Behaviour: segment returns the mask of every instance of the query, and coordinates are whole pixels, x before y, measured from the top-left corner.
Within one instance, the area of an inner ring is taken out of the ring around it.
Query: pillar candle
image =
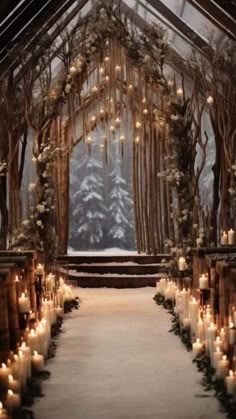
[[[228,236],[226,232],[224,231],[221,237],[221,245],[227,245],[228,243]]]
[[[197,333],[196,333],[198,337],[200,340],[200,341],[204,342],[205,340],[204,325],[204,324],[201,318],[199,318],[197,324]]]
[[[1,364],[0,373],[0,381],[3,382],[4,385],[7,385],[8,381],[8,376],[12,374],[12,372],[11,368],[7,367],[8,366],[4,363]]]
[[[20,382],[18,380],[14,379],[12,375],[9,375],[8,378],[8,389],[12,390],[15,393],[20,393]]]
[[[236,341],[236,329],[234,327],[233,323],[230,323],[229,332],[229,343],[230,345],[234,345]]]
[[[223,343],[219,336],[217,336],[215,341],[214,342],[214,350],[216,351],[217,346],[219,348],[220,348],[221,351],[223,347]]]
[[[20,405],[20,395],[15,393],[11,390],[8,390],[6,401],[6,406],[9,412],[11,413],[14,409],[19,407]]]
[[[186,268],[186,262],[185,258],[181,256],[182,257],[179,257],[178,263],[178,267],[180,271],[184,271]]]
[[[39,352],[35,351],[31,359],[32,361],[32,367],[34,371],[42,371],[44,368],[44,359],[43,355],[37,353]]]
[[[33,329],[31,329],[29,334],[28,335],[28,342],[31,352],[32,355],[36,349],[37,352],[38,350],[39,352],[39,343],[38,336],[35,330]]]
[[[28,378],[31,376],[31,352],[29,346],[26,346],[26,343],[24,342],[23,341],[19,349],[25,356],[26,362],[26,374]]]
[[[221,328],[221,330],[219,334],[222,341],[224,343],[226,339],[226,334],[224,328]]]
[[[29,297],[26,296],[24,292],[23,294],[22,292],[21,297],[18,298],[18,302],[19,310],[20,313],[28,313],[30,310],[30,301]]]
[[[229,374],[225,379],[226,386],[227,392],[228,394],[233,395],[235,394],[236,386],[236,378],[232,370],[231,371],[230,369]]]
[[[1,401],[0,404],[0,419],[8,419],[7,411],[3,408],[3,405]]]
[[[208,276],[206,274],[202,274],[199,278],[199,288],[202,289],[207,289],[208,287]]]
[[[228,374],[229,364],[229,360],[227,360],[227,356],[225,355],[223,355],[222,359],[218,361],[217,369],[217,373],[218,377],[223,378]]]
[[[195,298],[191,298],[193,299],[189,302],[189,311],[190,317],[191,329],[195,334],[196,332],[198,319],[198,315],[199,305]]]
[[[201,353],[203,349],[203,345],[200,341],[200,339],[197,339],[195,343],[193,343],[192,348],[194,355],[197,355]]]
[[[230,245],[234,245],[235,241],[235,233],[233,229],[230,229],[228,232],[228,244]]]
[[[213,352],[212,366],[217,370],[218,364],[218,363],[222,358],[223,354],[219,347],[217,347],[215,352]]]

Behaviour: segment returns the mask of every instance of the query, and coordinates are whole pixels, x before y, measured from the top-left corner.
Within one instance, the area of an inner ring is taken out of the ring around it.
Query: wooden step
[[[110,254],[112,255],[107,254],[101,255],[103,254],[95,255],[86,255],[86,251],[84,255],[64,255],[58,256],[57,260],[60,264],[69,263],[76,264],[80,264],[87,263],[85,264],[108,263],[113,263],[111,262],[122,263],[133,262],[139,264],[155,264],[160,263],[164,260],[170,260],[171,258],[170,254],[148,255],[140,255],[135,253],[127,254],[128,255],[122,254],[123,255],[115,254]]]
[[[132,275],[141,274],[152,274],[160,272],[166,265],[162,263],[154,264],[142,264],[144,265],[138,264],[115,264],[114,261],[111,265],[102,263],[100,264],[63,264],[63,269],[73,270],[79,272],[98,273],[96,274],[108,273],[112,273]]]

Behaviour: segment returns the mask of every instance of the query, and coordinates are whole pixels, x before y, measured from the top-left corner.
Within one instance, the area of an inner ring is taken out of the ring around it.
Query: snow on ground
[[[68,250],[68,255],[73,256],[110,256],[114,255],[123,256],[146,255],[146,253],[139,253],[139,255],[137,251],[129,251],[118,248],[114,248],[106,249],[99,251],[76,251],[73,249],[69,247]]]
[[[80,310],[67,315],[64,325],[64,333],[60,337],[56,358],[50,361],[47,366],[53,376],[42,385],[45,396],[35,404],[35,419],[198,419],[220,419],[225,416],[220,412],[218,403],[211,393],[205,393],[200,383],[201,375],[192,363],[192,355],[185,350],[178,337],[168,332],[170,325],[170,317],[164,309],[156,305],[152,299],[154,292],[153,287],[134,289],[78,289],[78,294],[82,301]]]

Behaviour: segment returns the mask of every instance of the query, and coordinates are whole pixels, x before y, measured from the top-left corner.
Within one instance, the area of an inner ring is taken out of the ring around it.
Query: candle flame
[[[231,378],[234,374],[232,370],[229,371],[229,375]]]
[[[227,356],[225,355],[224,354],[222,359],[225,360],[223,361],[227,360]]]
[[[16,354],[14,354],[14,358],[16,362],[18,359],[18,355]]]
[[[216,352],[220,353],[218,352],[220,352],[220,348],[218,346],[216,349]]]
[[[233,322],[230,322],[230,328],[233,328],[234,326]]]
[[[217,343],[218,342],[220,342],[220,337],[218,335],[216,338]]]
[[[221,328],[221,333],[224,333],[224,328]]]
[[[38,354],[38,352],[36,351],[34,351],[34,355],[37,356]]]
[[[16,275],[15,280],[15,282],[19,282],[19,278],[18,275]]]
[[[200,339],[198,337],[196,340],[196,343],[200,343]]]
[[[34,329],[31,329],[30,331],[30,335],[34,336],[36,333]]]
[[[10,375],[9,374],[8,379],[11,383],[13,381],[13,377],[14,376]]]
[[[25,293],[23,292],[22,291],[21,298],[25,298]]]
[[[1,366],[3,369],[6,369],[7,367],[5,363],[2,363]]]
[[[8,395],[12,396],[14,394],[12,390],[8,390]]]
[[[20,349],[19,351],[19,357],[23,357],[24,355],[22,351]]]
[[[25,348],[26,346],[26,342],[22,342],[21,347]]]
[[[4,408],[3,407],[3,403],[1,401],[0,403],[0,409]]]

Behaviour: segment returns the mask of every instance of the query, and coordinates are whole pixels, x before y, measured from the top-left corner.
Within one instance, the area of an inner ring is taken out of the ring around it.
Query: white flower
[[[40,213],[46,212],[45,211],[45,206],[41,204],[38,204],[36,207],[37,211]]]
[[[22,223],[22,225],[26,226],[27,228],[30,224],[30,220],[24,220]]]
[[[35,190],[36,186],[36,184],[34,183],[30,183],[28,187],[28,191],[31,192],[33,192]]]

